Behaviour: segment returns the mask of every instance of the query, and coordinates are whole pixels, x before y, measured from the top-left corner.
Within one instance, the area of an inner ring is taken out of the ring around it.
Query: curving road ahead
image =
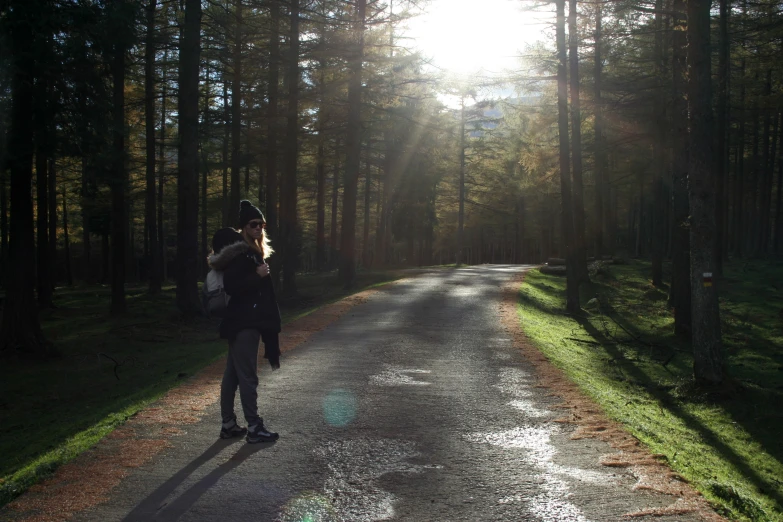
[[[559,401],[537,385],[536,376],[501,328],[497,312],[501,284],[526,267],[488,266],[453,270],[425,270],[418,276],[383,288],[297,349],[284,355],[280,372],[262,368],[259,401],[268,426],[282,435],[276,444],[248,445],[242,440],[220,442],[217,405],[199,423],[187,427],[162,456],[134,471],[105,503],[77,518],[89,521],[359,521],[382,520],[431,521],[618,521],[628,512],[672,503],[672,498],[633,489],[636,480],[625,470],[600,466],[600,455],[614,452],[602,441],[569,439],[573,427],[552,421],[563,414],[551,408]],[[689,520],[682,517],[660,517],[655,520]]]

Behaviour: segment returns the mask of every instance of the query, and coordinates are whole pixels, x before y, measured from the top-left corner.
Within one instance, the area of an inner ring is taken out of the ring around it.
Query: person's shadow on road
[[[274,443],[245,444],[230,458],[169,503],[165,502],[168,496],[197,469],[214,458],[229,445],[242,439],[225,440],[219,439],[198,457],[175,474],[144,499],[124,518],[122,522],[176,521],[206,492],[212,487],[226,474],[237,467],[249,457],[260,450],[271,447]]]

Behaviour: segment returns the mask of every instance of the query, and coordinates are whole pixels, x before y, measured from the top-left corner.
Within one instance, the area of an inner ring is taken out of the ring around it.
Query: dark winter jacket
[[[281,318],[271,278],[259,276],[256,272],[256,267],[264,262],[260,254],[244,241],[231,244],[209,256],[208,261],[212,269],[223,271],[223,281],[226,292],[230,297],[225,316],[220,325],[220,337],[226,339],[233,340],[239,331],[247,329],[277,333],[281,331]]]

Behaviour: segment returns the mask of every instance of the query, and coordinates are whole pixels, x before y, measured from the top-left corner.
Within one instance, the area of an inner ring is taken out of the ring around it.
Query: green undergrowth
[[[54,343],[61,356],[47,361],[4,361],[0,368],[0,508],[61,466],[92,446],[118,426],[173,387],[225,354],[226,343],[217,337],[217,320],[202,318],[186,319],[174,307],[175,288],[168,285],[159,296],[150,296],[142,286],[127,287],[128,313],[120,318],[110,318],[110,287],[98,285],[56,289],[55,309],[42,312],[41,321],[45,336]],[[402,277],[403,271],[359,272],[354,291],[344,290],[335,273],[299,275],[297,298],[280,299],[284,324],[350,294]]]
[[[718,512],[734,520],[783,521],[783,336],[783,264],[763,263],[728,264],[725,278],[718,282],[726,369],[729,376],[727,385],[717,389],[698,388],[693,382],[690,347],[673,336],[673,315],[667,304],[667,288],[659,289],[650,285],[650,263],[634,262],[627,265],[604,266],[580,292],[584,315],[576,318],[564,313],[565,278],[548,276],[531,269],[521,287],[519,310],[524,331],[537,347],[602,407],[610,417],[623,423],[627,429],[702,492]]]

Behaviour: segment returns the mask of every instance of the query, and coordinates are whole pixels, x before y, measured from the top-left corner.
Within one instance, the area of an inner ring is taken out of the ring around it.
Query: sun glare
[[[519,57],[525,45],[541,38],[540,18],[528,12],[522,11],[523,2],[519,0],[484,0],[480,3],[473,0],[434,0],[426,6],[423,14],[410,21],[406,36],[412,39],[411,46],[416,47],[427,57],[431,59],[434,66],[448,73],[465,76],[476,75],[492,75],[519,68]]]

